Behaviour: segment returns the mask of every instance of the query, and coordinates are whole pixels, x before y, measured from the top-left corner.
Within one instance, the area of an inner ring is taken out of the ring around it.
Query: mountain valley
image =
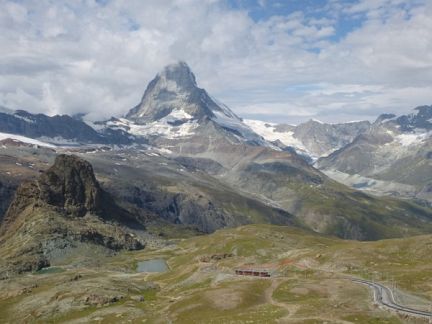
[[[431,132],[432,106],[419,107],[408,116],[382,115],[374,122],[365,121],[331,124],[311,120],[296,126],[242,119],[199,87],[194,75],[186,63],[180,62],[165,67],[149,84],[139,104],[123,116],[101,121],[90,121],[84,116],[50,116],[0,109],[0,322],[107,323],[145,322],[154,323],[228,323],[233,320],[245,323],[393,323],[416,322],[416,317],[394,312],[374,302],[367,289],[351,279],[379,280],[387,285],[396,277],[400,290],[395,290],[401,304],[426,309],[432,294],[430,261],[432,224]],[[271,271],[270,279],[238,275],[235,270],[254,267]],[[167,269],[162,272],[138,272],[142,261],[165,262]]]

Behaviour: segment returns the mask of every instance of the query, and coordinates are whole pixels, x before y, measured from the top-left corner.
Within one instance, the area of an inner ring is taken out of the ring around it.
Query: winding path
[[[428,319],[432,319],[432,312],[418,310],[398,304],[396,302],[392,291],[387,287],[379,283],[373,282],[367,280],[359,279],[350,279],[354,282],[366,285],[372,289],[374,294],[374,301],[378,304],[384,307],[398,312],[404,314]]]

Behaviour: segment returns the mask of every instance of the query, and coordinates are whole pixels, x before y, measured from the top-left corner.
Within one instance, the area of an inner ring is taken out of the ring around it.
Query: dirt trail
[[[296,305],[291,305],[281,302],[279,302],[273,298],[273,293],[280,285],[289,280],[290,279],[278,278],[272,280],[272,282],[269,288],[267,288],[265,292],[265,296],[266,302],[275,306],[285,309],[288,313],[287,315],[279,319],[278,318],[278,323],[289,323],[291,320],[296,322],[300,321],[313,320],[328,321],[328,323],[348,324],[352,324],[351,322],[342,320],[337,320],[329,318],[325,318],[319,317],[320,318],[310,317],[296,317],[294,316],[296,312],[300,306]]]
[[[298,306],[296,305],[289,305],[285,303],[279,302],[273,298],[274,291],[282,284],[288,280],[289,279],[278,278],[274,278],[276,279],[271,279],[272,283],[271,283],[270,287],[265,290],[265,298],[266,302],[272,305],[285,309],[288,313],[285,317],[279,319],[278,322],[281,323],[285,323],[288,319],[292,317],[293,313],[294,315],[298,308]]]

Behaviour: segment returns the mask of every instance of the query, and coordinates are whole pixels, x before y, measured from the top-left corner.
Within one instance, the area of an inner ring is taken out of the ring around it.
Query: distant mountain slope
[[[71,117],[67,115],[57,115],[52,117],[41,114],[32,114],[22,110],[12,111],[4,110],[2,113],[0,110],[0,132],[19,135],[35,139],[39,139],[44,142],[58,144],[75,145],[92,143],[105,144],[128,144],[132,143],[130,135],[116,130],[105,130],[98,132],[84,122]]]
[[[122,138],[130,140],[129,144],[119,146],[112,142],[108,148],[78,146],[59,150],[75,150],[91,160],[112,189],[131,210],[150,210],[164,220],[176,223],[195,226],[201,231],[210,232],[222,227],[251,223],[295,224],[322,233],[353,239],[367,240],[410,235],[432,231],[430,225],[432,214],[430,209],[393,199],[378,199],[349,188],[334,181],[308,163],[307,159],[279,142],[272,143],[256,133],[227,107],[209,96],[205,90],[198,87],[194,75],[185,63],[179,62],[163,69],[149,84],[140,103],[123,118],[116,118],[91,124],[96,135],[108,141],[104,134],[121,134]],[[321,138],[323,143],[311,148],[325,150],[333,145],[341,145],[369,126],[366,122],[343,125],[326,125],[313,121],[293,129],[289,126],[274,126],[277,131],[293,131],[308,145],[308,133],[314,142]]]
[[[326,156],[350,143],[359,135],[367,131],[370,127],[370,122],[366,121],[353,122],[337,124],[331,124],[325,123],[315,120],[310,120],[297,126],[285,124],[279,124],[269,123],[253,120],[245,120],[245,123],[251,127],[254,131],[262,136],[267,140],[272,142],[279,141],[286,146],[292,147],[300,154],[305,154],[309,156],[314,160],[322,156]]]
[[[328,156],[319,160],[316,165],[327,174],[342,182],[378,193],[382,193],[414,197],[432,201],[432,106],[423,106],[415,109],[413,113],[399,117],[389,114],[380,116],[372,126],[369,131],[357,137],[352,143]]]
[[[107,127],[118,127],[137,135],[146,136],[149,144],[162,150],[164,155],[177,161],[187,158],[188,163],[199,165],[204,161],[210,161],[220,166],[212,176],[234,189],[295,215],[298,221],[305,226],[317,231],[347,238],[368,239],[406,235],[404,228],[412,228],[409,232],[414,233],[421,230],[418,223],[427,223],[431,216],[430,211],[410,204],[393,200],[382,200],[373,198],[338,184],[308,164],[303,158],[292,151],[284,151],[258,135],[228,108],[216,102],[202,89],[198,88],[194,75],[185,63],[181,62],[167,67],[151,81],[140,104],[131,110],[125,118],[109,121]],[[297,136],[307,138],[307,133],[316,134],[314,138],[323,137],[328,145],[343,145],[370,126],[368,122],[362,122],[345,125],[326,125],[313,121],[299,127]],[[338,133],[343,139],[337,138]]]

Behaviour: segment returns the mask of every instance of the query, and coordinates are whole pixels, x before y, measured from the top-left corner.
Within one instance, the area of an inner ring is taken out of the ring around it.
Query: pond
[[[150,259],[152,260],[147,260],[138,262],[137,267],[137,272],[164,272],[169,270],[169,268],[165,260],[163,259]]]
[[[43,268],[33,273],[38,274],[52,274],[65,272],[66,271],[62,268],[58,267],[45,267],[47,268]]]

